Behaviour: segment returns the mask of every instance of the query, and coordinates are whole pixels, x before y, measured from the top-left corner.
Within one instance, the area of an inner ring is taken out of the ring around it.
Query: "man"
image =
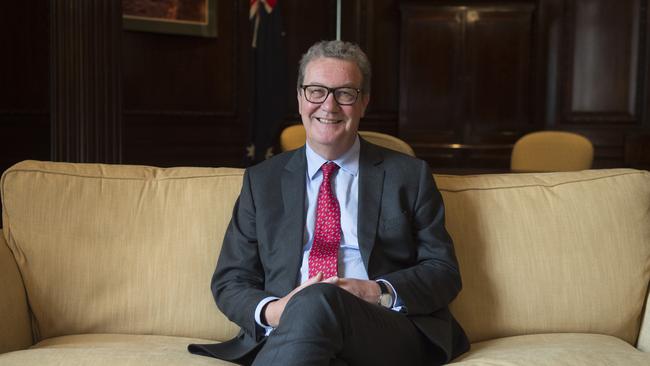
[[[239,336],[229,342],[213,345],[190,345],[190,351],[244,364],[263,365],[427,365],[444,363],[468,349],[468,340],[447,307],[462,287],[452,243],[444,227],[444,207],[428,166],[422,161],[360,140],[357,131],[370,97],[370,65],[363,51],[355,45],[339,41],[323,41],[312,46],[301,60],[298,79],[298,106],[307,137],[306,145],[300,149],[279,155],[246,171],[242,189],[227,232],[212,283],[212,290],[219,309],[242,328]]]

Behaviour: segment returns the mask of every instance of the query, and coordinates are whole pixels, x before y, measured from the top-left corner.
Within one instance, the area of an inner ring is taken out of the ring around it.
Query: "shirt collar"
[[[359,167],[360,145],[360,141],[358,135],[357,136],[354,143],[350,149],[338,158],[332,161],[338,165],[342,170],[353,176],[358,174]],[[313,180],[316,174],[324,163],[329,162],[319,155],[310,147],[308,141],[305,148],[307,161],[307,172],[310,180]]]

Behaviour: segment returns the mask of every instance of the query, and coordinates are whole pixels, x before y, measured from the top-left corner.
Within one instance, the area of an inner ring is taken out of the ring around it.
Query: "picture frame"
[[[206,37],[217,37],[217,8],[216,0],[122,0],[123,29],[136,31]]]

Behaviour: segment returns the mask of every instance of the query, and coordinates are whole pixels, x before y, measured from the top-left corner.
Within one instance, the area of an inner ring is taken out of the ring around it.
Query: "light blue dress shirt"
[[[338,159],[332,161],[340,167],[336,172],[333,178],[332,187],[340,206],[341,239],[338,262],[338,277],[367,280],[368,278],[360,253],[357,236],[359,159],[360,143],[358,137],[350,149]],[[306,184],[306,198],[305,203],[306,215],[302,263],[298,283],[302,284],[308,280],[308,260],[314,237],[318,193],[323,179],[321,166],[328,162],[312,150],[307,143],[306,148],[307,167]]]
[[[357,234],[358,208],[358,194],[360,143],[358,136],[351,148],[339,158],[332,161],[340,167],[334,176],[332,186],[340,206],[341,234],[341,241],[338,262],[338,277],[365,280],[369,279],[360,253]],[[302,261],[300,272],[297,279],[297,284],[301,284],[308,280],[308,260],[313,242],[315,225],[317,196],[323,177],[321,166],[328,161],[316,153],[307,143],[305,148],[307,161],[306,184],[306,198],[305,203],[306,215]],[[267,336],[273,328],[261,323],[261,311],[268,302],[278,299],[277,297],[267,297],[260,302],[256,308],[255,317],[257,324],[265,328]],[[388,285],[396,296],[395,304],[399,304],[395,290],[389,282],[381,280]],[[400,308],[394,305],[393,309],[399,312]]]

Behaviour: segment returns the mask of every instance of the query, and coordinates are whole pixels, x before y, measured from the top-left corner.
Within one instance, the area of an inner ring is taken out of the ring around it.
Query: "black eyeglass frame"
[[[337,104],[342,105],[352,105],[356,103],[359,97],[362,93],[363,89],[356,88],[350,87],[343,87],[331,88],[321,85],[308,84],[310,85],[301,85],[300,88],[302,90],[304,98],[309,102],[315,104],[321,104],[325,102],[331,93],[333,95],[335,100]],[[306,91],[307,87],[317,87],[322,88],[327,90],[328,92],[321,102],[315,102],[308,99]],[[338,100],[337,96],[336,91],[342,89],[348,89],[356,91],[356,95],[353,101],[349,103],[342,103]]]

